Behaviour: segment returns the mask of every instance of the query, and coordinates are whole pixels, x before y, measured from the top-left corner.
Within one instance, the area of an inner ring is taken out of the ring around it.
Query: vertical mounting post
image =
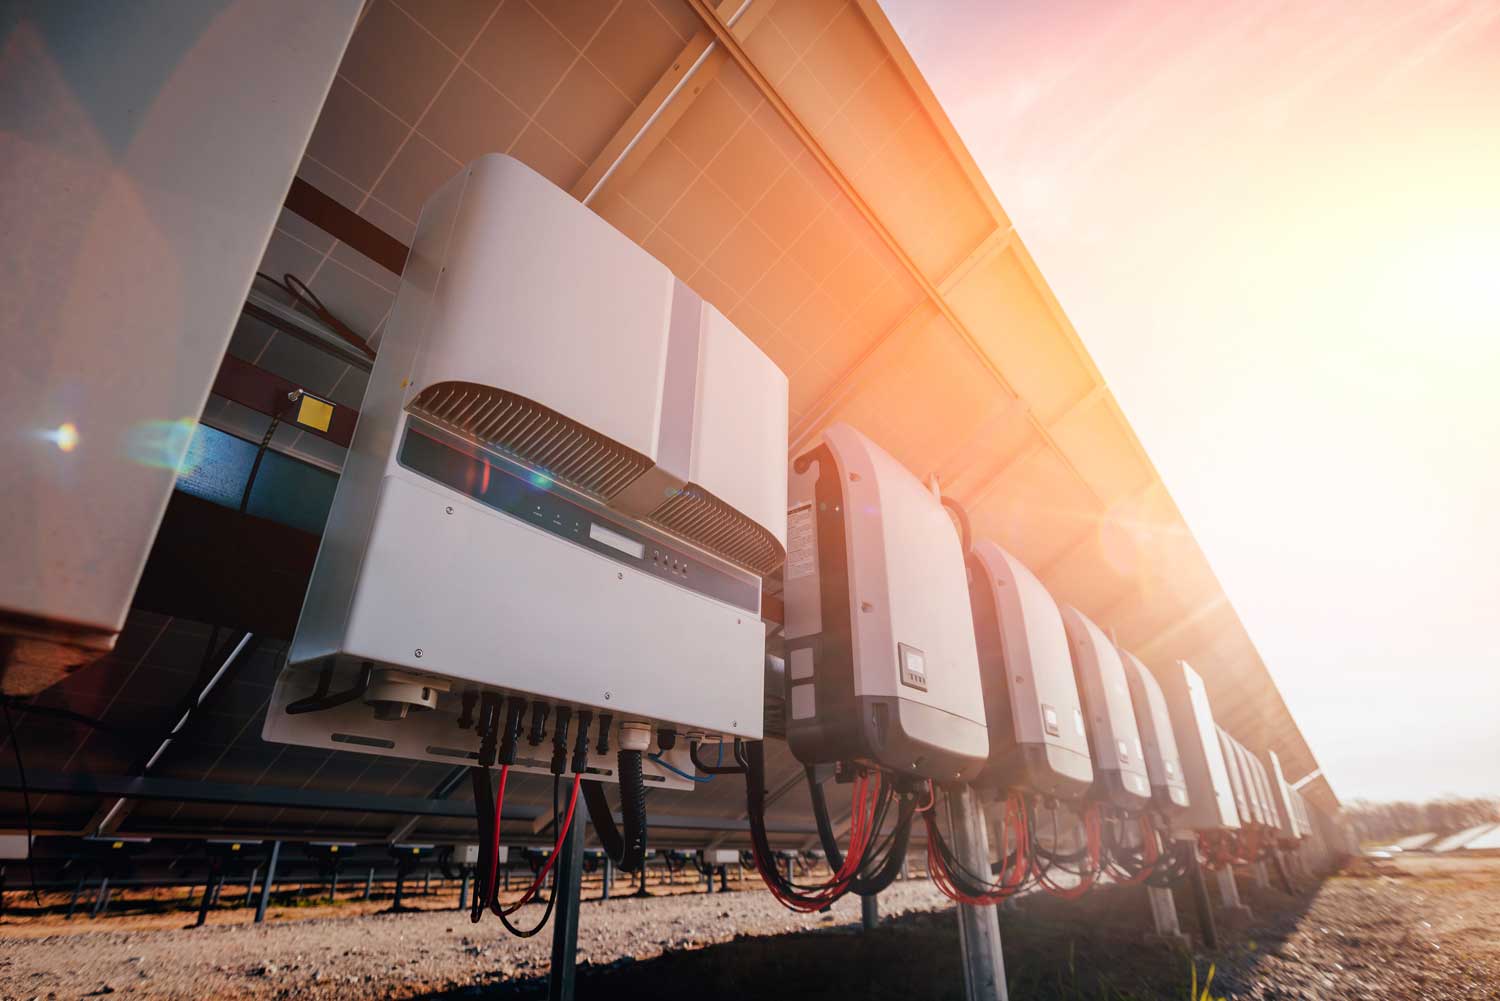
[[[469,896],[471,872],[468,866],[463,866],[461,874],[460,892],[458,906],[458,910],[462,912],[468,909],[469,905]]]
[[[1198,920],[1205,947],[1212,950],[1218,948],[1218,940],[1215,919],[1203,871],[1195,850],[1190,854],[1189,872]]]
[[[1240,918],[1248,918],[1250,913],[1249,909],[1243,902],[1239,893],[1234,871],[1232,865],[1226,865],[1215,873],[1221,897],[1221,902],[1223,909]]]
[[[576,973],[576,952],[581,890],[583,851],[584,808],[576,813],[570,827],[557,865],[553,891],[555,902],[551,964],[548,982],[548,1001],[574,1001]]]
[[[65,920],[71,920],[74,914],[79,899],[86,880],[86,872],[85,875],[80,875],[71,897]]]
[[[254,899],[256,886],[259,873],[259,867],[257,866],[252,868],[247,881],[247,885],[245,901],[245,906],[249,906]]]
[[[220,860],[216,856],[211,864],[210,871],[205,880],[205,884],[199,909],[195,923],[195,927],[200,927],[205,924],[209,908],[213,901],[215,886],[218,880],[220,867]]]
[[[255,924],[263,923],[275,879],[281,844],[281,841],[273,841],[265,875],[261,883],[260,894],[256,908]]]
[[[602,883],[601,900],[608,900],[610,895],[613,867],[610,859],[607,854],[603,859],[602,870]]]
[[[91,919],[96,918],[107,909],[110,894],[109,877],[103,876],[90,915]]]
[[[374,874],[375,870],[371,865],[367,870],[367,877],[365,883],[363,894],[363,900],[367,901],[371,898]]]
[[[966,1001],[1007,1001],[1008,993],[1003,963],[997,908],[958,905],[961,952],[964,970]],[[973,872],[989,872],[990,863],[985,821],[978,799],[968,786],[949,786],[946,797],[954,850],[960,863]]]
[[[861,920],[863,931],[869,931],[876,929],[879,925],[879,916],[878,895],[872,894],[860,897],[861,905]]]

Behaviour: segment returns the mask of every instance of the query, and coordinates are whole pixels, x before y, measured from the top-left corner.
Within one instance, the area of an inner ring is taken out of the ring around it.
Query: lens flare
[[[50,436],[61,452],[68,453],[74,451],[78,444],[79,438],[76,426],[70,422],[64,422]]]
[[[180,475],[190,474],[202,456],[190,454],[189,448],[197,428],[197,421],[191,418],[183,418],[173,421],[144,421],[129,429],[125,436],[125,452],[132,461],[144,466],[171,470]]]

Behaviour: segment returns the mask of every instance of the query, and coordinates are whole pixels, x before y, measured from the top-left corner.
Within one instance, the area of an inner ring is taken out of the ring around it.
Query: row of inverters
[[[423,210],[338,487],[298,627],[262,731],[269,740],[475,767],[519,769],[584,784],[621,783],[634,855],[645,850],[645,789],[690,789],[707,774],[756,771],[765,724],[763,590],[779,571],[784,603],[786,740],[803,763],[854,765],[910,801],[921,784],[970,785],[996,802],[1012,792],[1170,817],[1173,833],[1262,829],[1290,842],[1306,834],[1306,813],[1281,773],[1216,728],[1201,678],[1184,662],[1147,666],[1077,609],[1058,605],[1033,573],[992,541],[971,536],[967,514],[853,427],[833,424],[788,463],[787,376],[710,303],[604,221],[514,159],[484,156],[436,192]]]

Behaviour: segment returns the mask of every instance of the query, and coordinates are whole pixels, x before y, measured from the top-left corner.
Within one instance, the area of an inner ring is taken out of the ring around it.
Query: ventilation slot
[[[442,382],[422,390],[407,409],[477,444],[499,450],[561,482],[607,502],[652,465],[644,456],[570,419],[528,399],[492,387],[462,382]]]
[[[781,566],[785,558],[783,549],[771,533],[698,486],[689,484],[648,515],[646,521],[765,576]]]

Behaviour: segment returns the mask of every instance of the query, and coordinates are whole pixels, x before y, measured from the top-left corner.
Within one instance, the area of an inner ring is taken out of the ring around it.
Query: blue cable
[[[699,776],[686,772],[666,761],[659,752],[648,755],[649,759],[653,761],[663,768],[683,778],[696,783],[706,783],[712,781],[713,775]],[[718,749],[718,764],[722,765],[723,749],[723,744],[721,740]]]

